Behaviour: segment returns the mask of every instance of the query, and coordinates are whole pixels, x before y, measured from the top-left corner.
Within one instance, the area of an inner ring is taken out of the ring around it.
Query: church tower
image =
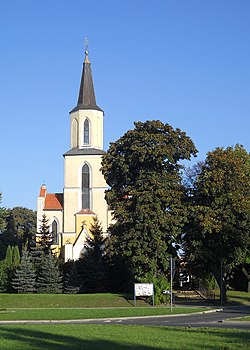
[[[77,104],[70,113],[70,150],[64,154],[64,187],[62,196],[60,218],[56,217],[59,213],[57,208],[46,207],[46,196],[53,196],[61,194],[47,194],[46,186],[43,183],[38,200],[38,219],[45,213],[50,218],[51,223],[55,216],[61,229],[58,249],[58,253],[64,256],[65,262],[69,259],[78,259],[83,249],[86,235],[88,235],[93,216],[97,215],[102,225],[104,233],[106,233],[110,221],[110,217],[107,204],[105,200],[105,191],[107,187],[105,180],[100,170],[101,166],[102,155],[105,153],[103,149],[103,121],[104,113],[102,109],[96,105],[96,101],[90,61],[87,49],[86,49],[81,79]],[[51,216],[53,211],[53,219]]]

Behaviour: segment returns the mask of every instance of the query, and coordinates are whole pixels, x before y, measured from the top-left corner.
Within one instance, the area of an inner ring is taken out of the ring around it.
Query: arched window
[[[57,245],[58,243],[58,225],[55,219],[52,223],[52,245]]]
[[[90,207],[90,177],[89,168],[87,164],[84,164],[83,168],[82,166],[82,209],[89,209]]]
[[[74,148],[78,148],[79,144],[78,139],[78,122],[75,118],[72,122],[71,131],[71,147]]]
[[[83,140],[83,144],[85,145],[89,145],[90,141],[90,127],[89,123],[90,124],[88,119],[86,118],[84,122],[84,127]]]

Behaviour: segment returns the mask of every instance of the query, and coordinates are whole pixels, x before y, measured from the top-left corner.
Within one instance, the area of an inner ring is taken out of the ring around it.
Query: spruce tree
[[[43,214],[42,218],[41,223],[38,234],[39,236],[39,240],[38,242],[40,246],[41,246],[45,254],[48,254],[50,250],[52,243],[52,234],[50,231],[50,225],[48,224],[49,220],[47,218],[45,214]]]
[[[84,286],[84,290],[87,292],[100,292],[106,290],[107,286],[107,272],[106,267],[104,261],[104,251],[106,238],[103,237],[103,231],[100,223],[97,217],[93,217],[93,222],[90,229],[91,236],[87,237],[85,245],[85,251],[83,255],[78,264],[81,266],[83,276]]]
[[[67,261],[63,266],[63,276],[64,274],[63,281],[63,292],[67,294],[75,294],[80,292],[82,288],[83,282],[83,277],[81,273],[78,270],[77,266],[78,266],[77,262],[73,261]]]
[[[36,276],[35,269],[31,261],[31,259],[26,247],[24,247],[22,252],[22,256],[20,264],[17,267],[12,280],[12,287],[20,293],[34,293],[36,289]]]
[[[52,255],[50,251],[48,254],[47,254],[42,257],[40,266],[38,267],[37,274],[37,281],[36,285],[37,289],[37,293],[40,293],[57,294],[62,292],[62,277],[59,269],[57,265],[56,266],[56,261],[54,257]]]

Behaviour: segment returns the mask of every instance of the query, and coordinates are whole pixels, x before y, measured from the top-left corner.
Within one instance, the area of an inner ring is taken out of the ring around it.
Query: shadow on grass
[[[29,329],[7,326],[7,327],[0,327],[1,347],[0,345],[1,350],[17,350],[21,349],[36,350],[44,349],[49,350],[97,350],[101,349],[110,350],[150,350],[157,349],[156,347],[134,344],[124,344],[114,341],[102,339],[85,339],[75,336],[68,336],[56,334],[53,333]],[[6,349],[4,346],[5,343]]]
[[[28,350],[40,350],[44,349],[49,350],[130,350],[154,350],[161,349],[154,345],[150,346],[143,344],[144,345],[127,343],[129,342],[115,341],[111,339],[102,339],[102,334],[96,334],[94,328],[90,336],[78,336],[77,333],[82,328],[76,329],[76,334],[72,335],[65,335],[46,330],[43,331],[36,329],[13,326],[4,326],[0,328],[1,343],[0,350],[19,350],[23,349]],[[244,348],[248,348],[250,340],[250,333],[246,331],[228,330],[221,330],[209,328],[205,328],[195,329],[183,327],[179,328],[165,327],[147,327],[150,329],[157,329],[157,336],[165,339],[164,346],[164,350],[183,349],[201,349],[205,348],[214,349],[231,349],[230,344],[236,347]],[[202,345],[204,341],[209,343],[208,348]],[[103,338],[105,337],[105,328],[102,328],[103,334]],[[115,336],[114,330],[108,335]]]
[[[225,344],[237,344],[241,344],[242,348],[245,343],[248,349],[249,348],[250,340],[250,332],[246,330],[223,329],[212,328],[208,327],[195,328],[189,327],[177,327],[179,328],[173,327],[160,327],[161,330],[164,331],[168,330],[174,333],[176,332],[179,333],[182,329],[184,337],[186,332],[187,335],[192,335],[198,339],[200,341],[202,340],[202,336],[205,334],[209,335],[212,339],[216,339],[217,338],[223,340],[224,340]],[[226,345],[225,345],[225,349],[227,349]]]
[[[231,304],[248,305],[249,307],[250,303],[250,297],[248,296],[233,296],[229,295],[228,298],[227,304]]]
[[[119,293],[122,298],[126,300],[126,301],[130,306],[134,306],[133,295],[130,293]]]

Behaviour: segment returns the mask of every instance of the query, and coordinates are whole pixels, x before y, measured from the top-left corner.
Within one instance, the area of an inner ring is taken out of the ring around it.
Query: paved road
[[[96,324],[112,324],[135,325],[164,326],[173,326],[196,327],[208,327],[231,328],[236,328],[241,329],[250,330],[250,322],[243,322],[232,320],[238,317],[249,316],[250,312],[245,309],[240,310],[238,309],[223,309],[225,310],[214,312],[186,315],[160,316],[152,317],[125,318],[127,319],[119,318],[113,319],[91,320],[82,321],[81,323]]]
[[[0,321],[0,325],[13,324],[61,324],[65,323],[70,324],[111,324],[134,325],[163,326],[173,326],[196,327],[208,327],[231,328],[250,330],[250,322],[243,322],[235,321],[234,318],[250,315],[250,307],[240,307],[236,308],[226,308],[223,310],[215,312],[206,312],[197,314],[164,316],[139,317],[106,319],[77,320],[55,321],[57,320],[45,321]]]

